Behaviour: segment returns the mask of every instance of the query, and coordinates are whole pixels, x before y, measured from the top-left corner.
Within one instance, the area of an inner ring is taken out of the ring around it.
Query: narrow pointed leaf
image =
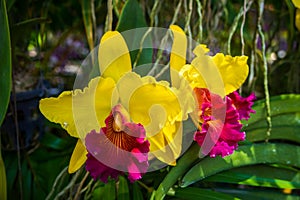
[[[0,25],[1,33],[0,42],[1,46],[0,51],[0,58],[1,62],[0,73],[0,89],[1,93],[0,106],[0,125],[1,125],[4,119],[9,100],[11,88],[11,73],[12,68],[11,63],[11,47],[10,34],[9,30],[7,14],[6,9],[5,0],[1,0],[0,9]]]
[[[120,176],[119,179],[119,185],[117,195],[117,199],[120,200],[128,200],[130,199],[129,192],[128,183],[126,179],[122,176]]]
[[[187,172],[194,162],[199,159],[198,156],[200,148],[199,148],[198,144],[194,143],[185,153],[178,161],[176,166],[171,169],[170,171],[161,183],[157,189],[152,195],[154,199],[163,199],[168,192],[170,188],[174,185],[183,174]]]
[[[286,168],[264,165],[257,165],[251,166],[243,167],[222,172],[212,176],[205,179],[205,181],[210,182],[215,182],[230,183],[247,185],[254,186],[269,187],[287,189],[296,189],[300,188],[300,173],[296,170],[291,170]]]
[[[152,46],[152,42],[150,36],[146,37],[145,40],[142,39],[147,29],[139,29],[137,28],[148,27],[145,18],[144,13],[137,0],[128,0],[123,7],[119,19],[116,29],[117,31],[122,32],[130,30],[130,37],[126,37],[125,39],[129,48],[132,64],[136,63],[137,66],[148,63],[152,63],[152,53],[153,55],[152,49],[148,49]],[[144,46],[149,47],[146,49],[145,47],[140,53],[139,51],[140,45],[142,41],[143,41]]]
[[[132,194],[133,200],[142,200],[144,199],[143,196],[142,192],[137,182],[134,182],[133,185],[133,190]]]
[[[84,24],[87,40],[89,47],[90,51],[94,48],[94,44],[93,27],[93,23],[94,25],[93,18],[93,13],[94,5],[93,7],[94,1],[92,0],[87,0],[89,1],[82,0],[81,3],[82,12]]]
[[[282,95],[273,97],[271,97],[270,101],[271,115],[272,117],[278,115],[289,113],[300,112],[300,95],[296,94],[290,94],[286,95]],[[256,110],[256,114],[251,114],[250,120],[246,121],[243,120],[243,123],[246,127],[256,123],[260,121],[265,121],[266,117],[266,115],[265,100],[261,100],[254,103],[253,109]]]
[[[183,178],[182,181],[181,187],[186,187],[198,181],[202,180],[207,177],[226,170],[238,167],[257,164],[268,163],[286,164],[287,165],[296,167],[300,167],[300,159],[298,159],[300,156],[300,147],[295,145],[276,143],[263,143],[259,144],[247,145],[240,146],[238,150],[231,155],[223,158],[219,157],[213,158],[207,157],[202,160],[189,170]]]
[[[266,190],[266,188],[258,189],[245,189],[222,188],[218,188],[220,189],[216,189],[216,191],[224,193],[235,196],[244,200],[262,199],[267,200],[273,199],[288,200],[297,200],[300,198],[299,197],[295,195],[291,195],[285,194],[281,191],[275,190]]]
[[[232,196],[218,192],[213,191],[211,190],[198,188],[190,187],[188,188],[180,188],[176,189],[174,193],[175,193],[174,196],[180,199],[189,200],[201,199],[210,200],[230,200],[239,199]]]
[[[0,58],[1,62],[0,73],[0,89],[1,93],[0,106],[0,127],[4,119],[8,104],[10,95],[11,83],[11,53],[10,34],[9,30],[7,13],[6,8],[5,0],[1,0],[0,5],[0,27],[1,31],[0,42],[1,46],[0,51]],[[7,200],[7,190],[6,175],[4,163],[2,159],[1,150],[1,139],[0,142],[0,195],[0,199]]]

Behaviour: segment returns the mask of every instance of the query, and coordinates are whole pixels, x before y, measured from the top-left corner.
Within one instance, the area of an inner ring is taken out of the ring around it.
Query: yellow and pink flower
[[[246,98],[241,97],[236,91],[241,86],[248,76],[247,56],[238,56],[234,57],[218,53],[214,56],[208,56],[209,49],[204,45],[197,45],[193,52],[195,56],[190,65],[186,63],[186,59],[187,39],[182,29],[174,25],[170,27],[173,33],[174,37],[170,60],[171,74],[172,84],[179,87],[181,79],[187,80],[194,92],[194,96],[197,100],[197,108],[191,116],[198,128],[194,135],[194,140],[198,143],[201,148],[200,156],[210,155],[212,157],[219,155],[224,156],[232,154],[237,147],[239,142],[245,140],[245,133],[241,131],[242,125],[240,119],[248,119],[250,114],[255,112],[251,107],[256,96],[253,94]]]
[[[192,96],[174,87],[170,87],[167,81],[156,81],[154,77],[148,76],[142,77],[132,71],[130,56],[126,43],[121,34],[115,31],[108,31],[101,39],[98,52],[98,59],[101,76],[91,79],[86,88],[63,92],[56,98],[46,98],[41,100],[39,106],[43,115],[52,122],[58,123],[72,136],[78,139],[70,161],[68,170],[71,174],[76,171],[87,161],[87,168],[91,173],[93,177],[106,181],[109,176],[116,178],[123,171],[129,172],[129,177],[131,181],[141,178],[141,174],[145,173],[148,163],[147,158],[155,158],[169,165],[176,165],[176,159],[181,155],[182,141],[182,121],[188,119],[188,113],[193,111],[194,101]],[[119,156],[115,154],[122,151],[129,156],[128,163],[124,162],[121,166],[115,162],[104,163],[96,154],[106,154],[106,158],[110,156],[118,162]],[[105,142],[109,143],[113,149],[108,150],[103,146]],[[137,131],[135,136],[128,134]],[[141,155],[136,155],[138,151]]]

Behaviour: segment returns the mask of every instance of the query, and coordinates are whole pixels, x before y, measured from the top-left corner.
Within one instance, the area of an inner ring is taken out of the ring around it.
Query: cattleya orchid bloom
[[[241,131],[242,125],[239,120],[249,118],[249,114],[254,112],[251,108],[256,95],[252,94],[247,98],[240,97],[236,90],[241,87],[248,75],[247,56],[238,56],[234,57],[218,53],[214,56],[208,56],[209,49],[204,45],[200,45],[196,46],[193,52],[195,57],[190,64],[186,64],[186,58],[187,40],[182,28],[172,24],[170,28],[173,33],[174,37],[170,60],[172,86],[178,87],[182,78],[187,80],[194,91],[194,95],[197,100],[198,108],[191,117],[193,118],[199,129],[194,133],[194,139],[201,147],[201,157],[209,154],[212,158],[219,154],[223,157],[232,153],[238,147],[238,142],[245,139],[245,133]]]
[[[188,113],[192,111],[194,107],[194,99],[174,87],[170,87],[168,82],[164,81],[157,82],[154,78],[149,76],[141,77],[137,74],[131,71],[131,64],[130,55],[126,43],[121,34],[115,31],[110,31],[105,33],[101,40],[98,51],[98,58],[101,76],[96,77],[89,81],[88,86],[83,89],[75,89],[72,91],[64,91],[56,98],[45,98],[40,101],[40,109],[43,115],[52,122],[58,123],[72,136],[78,138],[78,141],[73,152],[69,165],[68,172],[72,173],[76,171],[87,161],[87,168],[93,177],[106,181],[108,176],[115,178],[120,174],[122,174],[121,169],[114,169],[106,164],[103,160],[96,162],[99,154],[103,156],[104,152],[112,155],[117,154],[115,150],[111,151],[105,150],[105,142],[109,142],[119,149],[117,151],[126,151],[130,157],[131,163],[126,163],[123,167],[127,168],[129,175],[129,179],[133,181],[141,177],[148,166],[148,150],[151,155],[168,164],[175,165],[177,159],[181,152],[182,132],[182,121],[188,119]],[[148,141],[150,145],[150,152],[148,148]],[[143,169],[132,170],[140,167]],[[134,131],[136,134],[132,135]]]

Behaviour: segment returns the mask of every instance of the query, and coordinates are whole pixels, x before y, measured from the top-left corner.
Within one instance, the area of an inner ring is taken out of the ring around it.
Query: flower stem
[[[199,152],[199,147],[195,142],[184,154],[178,161],[177,165],[171,169],[164,179],[160,184],[157,190],[153,192],[151,199],[158,200],[163,199],[170,189],[178,180],[183,174],[185,174],[194,163],[199,160],[198,156]]]
[[[259,8],[258,16],[258,20],[257,25],[258,33],[261,39],[262,47],[262,52],[263,66],[264,72],[263,70],[264,82],[264,86],[266,110],[266,119],[268,126],[266,138],[266,141],[267,143],[270,136],[272,127],[271,114],[270,101],[268,85],[268,68],[266,55],[266,51],[265,38],[262,28],[262,21],[264,6],[264,0],[259,0],[258,3],[258,10]]]

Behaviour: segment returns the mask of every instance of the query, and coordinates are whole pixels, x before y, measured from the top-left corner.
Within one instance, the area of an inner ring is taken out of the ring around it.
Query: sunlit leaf
[[[224,188],[220,188],[214,189],[218,192],[220,192],[228,194],[235,196],[244,200],[263,199],[267,200],[271,199],[290,200],[298,200],[299,198],[298,196],[294,195],[285,194],[281,191],[275,190],[266,190],[266,188],[258,189],[246,189],[244,188],[242,189],[226,188],[222,187]]]
[[[205,181],[212,182],[232,183],[239,184],[255,186],[268,187],[280,188],[284,189],[288,188],[289,189],[295,189],[300,188],[300,173],[296,170],[291,170],[286,168],[270,166],[266,165],[256,165],[252,166],[243,167],[222,172],[207,178]]]
[[[193,187],[190,187],[186,188],[181,188],[175,189],[174,194],[175,195],[170,195],[180,199],[189,200],[201,199],[210,200],[228,200],[239,199],[232,196],[218,192],[212,191],[212,190],[197,188]]]
[[[224,157],[225,158],[219,157],[213,158],[207,157],[202,160],[190,169],[183,178],[182,181],[181,187],[186,187],[198,181],[202,180],[207,177],[226,170],[238,167],[257,164],[268,163],[272,163],[285,164],[290,166],[299,167],[300,165],[300,160],[298,159],[300,155],[300,147],[295,145],[286,144],[278,143],[280,144],[270,143],[263,143],[259,144],[247,145],[240,146],[238,150],[233,153],[232,155]]]
[[[270,101],[271,115],[274,116],[289,113],[300,112],[300,95],[292,94],[286,94],[288,95],[283,95],[272,97],[271,96]],[[258,100],[260,101],[256,101],[253,107],[254,110],[256,110],[256,113],[251,115],[250,119],[247,121],[243,121],[244,126],[248,127],[249,126],[256,123],[261,121],[265,121],[266,115],[265,100]]]
[[[269,136],[268,137],[269,140],[278,140],[278,139],[290,141],[300,143],[300,133],[299,135],[300,127],[300,95],[290,94],[288,95],[284,95],[273,97],[272,96],[270,100],[271,108],[271,112],[272,128]],[[243,121],[244,126],[243,129],[246,133],[246,140],[251,142],[264,141],[267,137],[266,132],[268,128],[268,124],[266,118],[265,100],[261,100],[256,102],[252,109],[256,110],[256,113],[251,115],[250,119],[247,121]]]
[[[167,193],[172,186],[177,182],[179,177],[183,175],[192,165],[197,159],[198,161],[198,156],[200,148],[197,144],[193,144],[178,161],[176,166],[171,169],[171,170],[166,176],[157,189],[153,195],[155,199],[163,199],[163,198]]]

